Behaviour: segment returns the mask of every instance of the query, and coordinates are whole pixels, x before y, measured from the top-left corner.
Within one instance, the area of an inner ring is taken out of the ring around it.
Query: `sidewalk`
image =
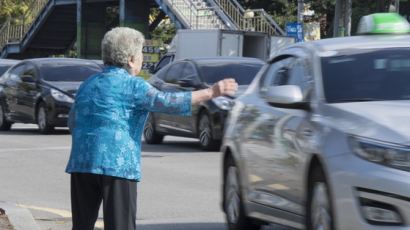
[[[19,207],[14,204],[9,203],[5,202],[0,202],[0,208],[4,210],[6,215],[7,215],[8,219],[14,230],[41,230],[38,225],[35,221],[30,211],[27,209]]]
[[[9,221],[7,216],[6,215],[4,210],[0,208],[0,229],[5,230],[12,230],[12,227]]]
[[[62,213],[58,214],[44,210],[39,210],[24,206],[21,206],[5,202],[0,202],[0,209],[3,209],[10,223],[14,230],[72,230],[72,225],[71,214],[67,212]],[[103,230],[103,223],[101,219],[97,220],[97,221],[95,230]]]

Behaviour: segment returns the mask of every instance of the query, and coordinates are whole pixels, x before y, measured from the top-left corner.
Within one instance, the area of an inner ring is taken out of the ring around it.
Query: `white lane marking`
[[[58,146],[56,147],[41,147],[23,148],[10,148],[0,149],[0,152],[10,152],[27,151],[33,151],[42,150],[46,151],[55,150],[68,150],[72,148],[69,146]]]
[[[42,211],[55,214],[60,216],[63,218],[72,218],[71,212],[67,210],[57,209],[42,207],[27,205],[18,204],[19,207],[35,210]],[[97,220],[95,227],[100,228],[104,228],[104,225],[102,220]]]

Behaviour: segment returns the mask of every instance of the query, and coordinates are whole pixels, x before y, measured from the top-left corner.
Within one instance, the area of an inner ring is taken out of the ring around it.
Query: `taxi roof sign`
[[[396,13],[376,13],[371,15],[363,16],[360,21],[357,32],[359,34],[401,34],[410,32],[410,25],[407,20]]]

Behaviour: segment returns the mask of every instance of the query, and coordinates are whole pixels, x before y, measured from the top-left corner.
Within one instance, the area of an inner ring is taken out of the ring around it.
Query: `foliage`
[[[176,28],[174,24],[170,22],[169,18],[166,17],[154,30],[150,32],[150,39],[154,40],[158,40],[162,41],[162,44],[169,44],[172,40],[176,33]],[[149,21],[150,25],[160,14],[160,9],[156,8],[152,8],[150,12]]]
[[[242,0],[237,1],[242,4],[245,9],[264,9],[267,13],[271,14],[274,19],[282,28],[285,27],[286,23],[296,21],[297,11],[297,0]]]
[[[151,33],[151,39],[155,40],[159,40],[162,41],[163,44],[169,44],[172,40],[176,33],[176,29],[174,25],[175,24],[170,23],[169,20],[165,20],[155,29]]]
[[[11,22],[15,24],[23,24],[29,20],[32,20],[33,16],[30,14],[30,10],[34,1],[30,0],[0,0],[0,24],[4,23],[7,19],[7,18],[11,18],[12,20]]]

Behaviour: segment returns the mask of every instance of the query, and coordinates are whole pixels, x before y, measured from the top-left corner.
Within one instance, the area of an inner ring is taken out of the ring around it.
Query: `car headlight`
[[[352,146],[354,153],[360,157],[369,161],[380,164],[390,167],[406,171],[410,171],[410,148],[405,146],[398,145],[371,140],[363,138],[356,137],[352,137],[350,142]]]
[[[230,110],[234,106],[234,102],[233,100],[226,97],[221,96],[213,99],[212,100],[216,105],[218,107],[221,109],[226,110]]]
[[[74,103],[74,99],[63,93],[57,90],[53,89],[51,89],[50,92],[51,92],[51,96],[56,100],[61,102]]]

